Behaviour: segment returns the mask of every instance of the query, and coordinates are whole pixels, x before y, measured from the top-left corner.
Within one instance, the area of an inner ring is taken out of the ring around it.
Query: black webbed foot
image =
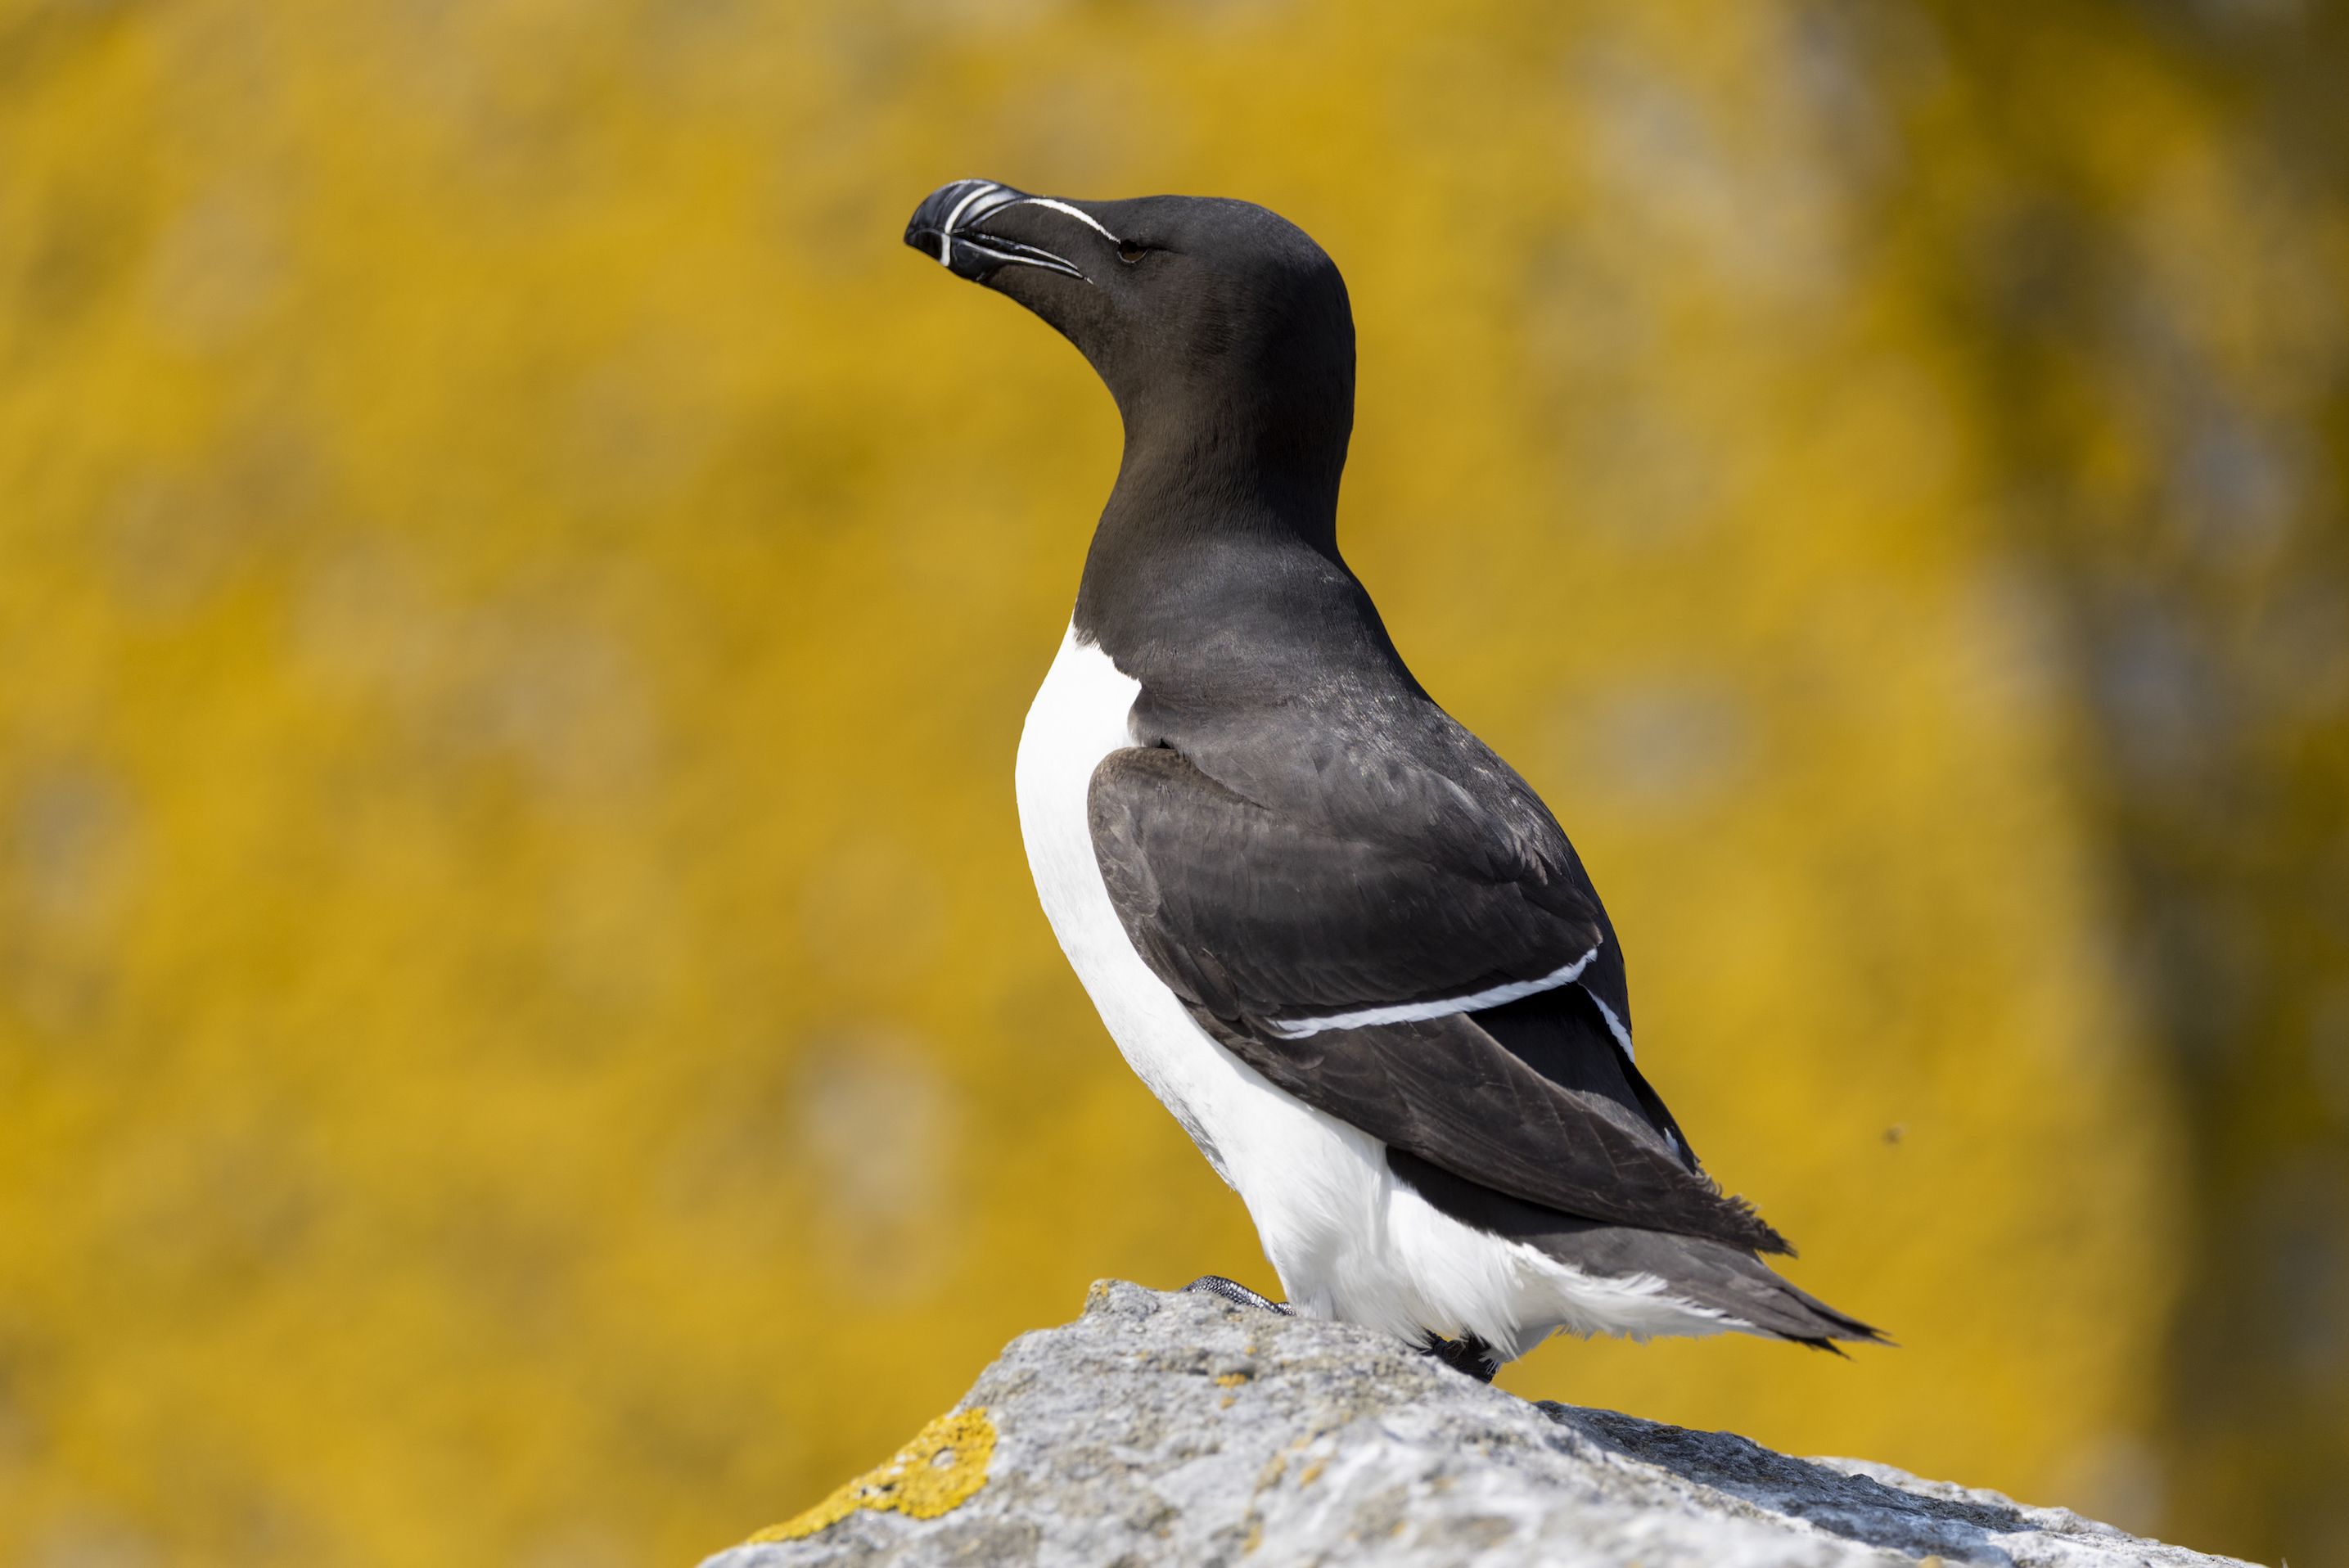
[[[1226,1277],[1209,1275],[1198,1278],[1184,1288],[1183,1294],[1206,1294],[1217,1296],[1237,1305],[1258,1308],[1282,1315],[1291,1315],[1291,1309],[1288,1305],[1275,1302]]]
[[[1430,1334],[1419,1350],[1450,1367],[1487,1384],[1491,1383],[1500,1368],[1502,1360],[1488,1344],[1474,1335],[1465,1335],[1455,1341]]]

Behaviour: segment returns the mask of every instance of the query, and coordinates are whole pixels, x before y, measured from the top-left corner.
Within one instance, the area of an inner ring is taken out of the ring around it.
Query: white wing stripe
[[[1300,1039],[1323,1031],[1426,1020],[1497,1006],[1575,982],[1598,954],[1598,944],[1575,961],[1538,979],[1509,983],[1462,997],[1395,1005],[1322,1016],[1268,1021],[1268,1028],[1282,1038]],[[1602,1006],[1619,1043],[1629,1051],[1629,1040],[1612,1014]]]
[[[1600,1012],[1610,1032],[1628,1060],[1636,1059],[1631,1034],[1610,1006],[1586,985],[1583,989]]]

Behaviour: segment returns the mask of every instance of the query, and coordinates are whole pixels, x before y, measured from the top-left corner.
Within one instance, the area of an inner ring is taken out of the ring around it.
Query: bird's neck
[[[1120,402],[1126,436],[1116,483],[1102,513],[1100,533],[1133,547],[1161,542],[1179,547],[1218,539],[1294,542],[1335,560],[1337,501],[1350,430],[1350,400],[1200,397],[1139,406]]]
[[[1336,542],[1336,513],[1349,420],[1325,421],[1318,431],[1291,421],[1238,421],[1205,417],[1143,422],[1128,414],[1127,439],[1117,479],[1088,553],[1076,611],[1078,630],[1123,654],[1137,640],[1164,647],[1288,616],[1299,606],[1299,595],[1359,599],[1361,589],[1343,562]]]

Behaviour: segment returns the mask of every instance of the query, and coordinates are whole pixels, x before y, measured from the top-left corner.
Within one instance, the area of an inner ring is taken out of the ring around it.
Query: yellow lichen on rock
[[[985,1486],[996,1439],[995,1429],[984,1406],[936,1417],[885,1463],[837,1489],[821,1502],[791,1520],[760,1531],[748,1538],[750,1544],[799,1539],[814,1533],[862,1510],[893,1510],[917,1519],[936,1518],[960,1506]]]

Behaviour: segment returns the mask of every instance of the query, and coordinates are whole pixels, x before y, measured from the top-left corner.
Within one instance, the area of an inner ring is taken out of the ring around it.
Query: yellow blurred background
[[[803,1506],[946,1408],[1009,1335],[1071,1317],[1096,1275],[1169,1286],[1212,1270],[1274,1289],[1242,1212],[1110,1047],[1033,904],[1013,818],[1010,758],[1118,457],[1109,399],[1052,333],[900,245],[914,201],[965,173],[1089,198],[1175,191],[1251,197],[1299,222],[1345,269],[1360,324],[1362,391],[1341,537],[1423,680],[1544,790],[1594,869],[1630,953],[1645,1065],[1715,1169],[1806,1247],[1795,1277],[1902,1341],[1842,1363],[1764,1342],[1552,1344],[1506,1386],[2056,1501],[2215,1551],[2349,1562],[2349,147],[2343,9],[2313,0],[1489,5],[665,0],[0,0],[0,1561],[39,1567],[681,1564]]]

